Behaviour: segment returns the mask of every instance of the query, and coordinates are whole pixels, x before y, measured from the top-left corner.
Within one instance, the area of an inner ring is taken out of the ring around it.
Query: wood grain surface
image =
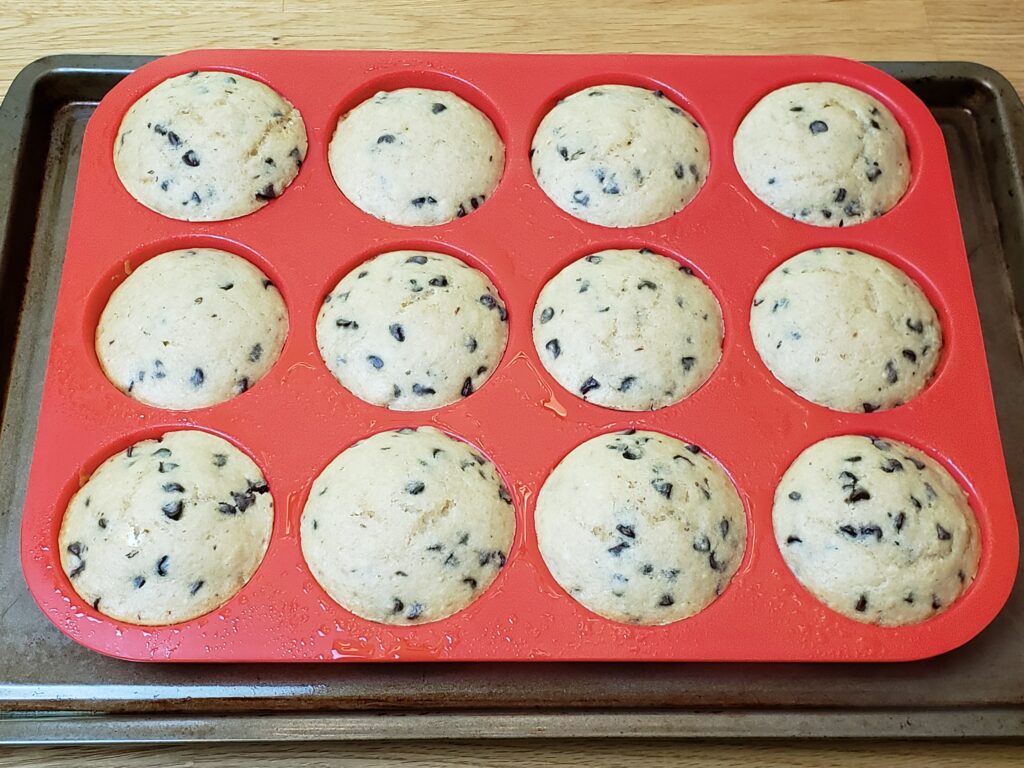
[[[640,0],[490,0],[482,3],[451,0],[159,0],[0,0],[0,94],[22,67],[40,56],[65,52],[159,54],[201,47],[376,48],[538,52],[823,53],[863,59],[974,60],[1002,71],[1019,91],[1024,89],[1024,0]],[[644,766],[699,766],[706,768],[755,765],[791,767],[845,765],[878,768],[1022,765],[1024,750],[1009,744],[760,742],[754,743],[580,741],[531,741],[509,742],[362,743],[358,744],[184,746],[140,748],[91,747],[55,748],[26,747],[0,751],[0,768],[19,766],[218,766],[241,768],[257,763],[269,766]]]

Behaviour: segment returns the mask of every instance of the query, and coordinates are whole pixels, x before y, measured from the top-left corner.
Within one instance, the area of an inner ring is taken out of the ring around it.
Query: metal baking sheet
[[[824,736],[841,737],[1024,736],[1024,580],[1020,579],[1005,609],[980,636],[959,650],[927,661],[899,664],[649,664],[149,665],[110,660],[76,645],[51,626],[29,597],[18,566],[18,531],[83,130],[96,102],[119,80],[148,58],[80,56],[51,57],[29,66],[12,85],[0,113],[0,382],[3,386],[3,417],[0,426],[0,742],[405,738],[516,736]],[[1024,364],[1020,319],[1024,301],[1024,105],[999,74],[975,64],[891,63],[879,65],[905,82],[929,105],[943,129],[950,157],[1016,507],[1024,511]]]

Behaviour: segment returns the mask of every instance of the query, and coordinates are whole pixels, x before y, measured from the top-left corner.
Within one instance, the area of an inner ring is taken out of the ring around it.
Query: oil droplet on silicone
[[[549,386],[524,352],[520,351],[510,360],[509,365],[521,361],[529,368],[540,387],[544,390],[546,397],[539,402],[541,406],[551,411],[561,418],[567,417],[567,411],[565,407],[558,399],[553,389]]]

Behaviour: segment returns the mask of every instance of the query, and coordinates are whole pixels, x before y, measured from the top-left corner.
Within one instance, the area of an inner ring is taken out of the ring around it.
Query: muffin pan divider
[[[861,63],[816,57],[524,56],[376,52],[197,51],[154,61],[124,79],[97,108],[86,134],[23,524],[22,560],[32,593],[51,621],[80,644],[119,658],[156,661],[545,660],[898,661],[942,654],[968,641],[995,617],[1010,592],[1017,566],[1017,529],[1000,444],[981,334],[942,135],[926,107],[899,82]],[[419,424],[432,424],[476,445],[494,461],[516,499],[517,531],[506,568],[480,600],[450,619],[414,627],[387,627],[358,619],[334,604],[310,576],[299,551],[298,520],[311,481],[339,451],[369,433]],[[251,455],[263,471],[276,501],[274,531],[268,554],[251,582],[221,609],[179,626],[142,628],[109,620],[81,603],[62,572],[54,549],[61,516],[79,481],[109,455],[140,439],[182,426],[206,429],[226,437]],[[531,521],[536,494],[548,472],[570,449],[597,433],[629,428],[655,429],[697,444],[722,464],[737,486],[749,516],[745,561],[719,600],[697,616],[663,627],[636,627],[604,620],[582,609],[555,585],[539,555]],[[858,624],[820,606],[791,576],[771,538],[771,498],[780,475],[800,451],[823,437],[850,432],[892,437],[921,447],[948,468],[967,491],[982,533],[982,558],[976,581],[954,607],[922,624],[894,629]],[[747,322],[753,292],[770,269],[802,250],[827,244],[857,248],[894,261],[918,282],[937,308],[947,341],[935,379],[917,399],[890,412],[839,414],[803,401],[776,382],[753,349]],[[707,281],[721,303],[725,321],[724,356],[706,385],[677,405],[649,413],[615,412],[582,402],[559,387],[540,365],[530,337],[533,303],[544,282],[575,257],[610,247],[646,247],[682,259]],[[274,279],[289,309],[290,335],[274,368],[250,391],[220,406],[179,413],[145,407],[117,392],[100,371],[90,342],[100,310],[125,270],[160,251],[193,245],[219,247],[249,258]],[[339,387],[318,358],[313,325],[323,297],[343,274],[372,254],[411,246],[459,255],[491,277],[509,308],[510,336],[504,359],[486,386],[457,404],[425,413],[392,412],[364,404]],[[226,69],[262,80],[301,110],[310,137],[306,163],[288,190],[264,209],[232,221],[200,224],[169,220],[137,204],[119,184],[110,161],[113,138],[124,110],[156,82],[195,69]],[[748,192],[730,160],[733,131],[757,98],[786,83],[829,79],[864,89],[886,103],[907,132],[914,177],[903,201],[881,218],[847,229],[821,229],[783,219]],[[648,85],[678,99],[706,129],[711,145],[711,175],[693,202],[677,215],[650,226],[616,230],[585,224],[560,211],[536,186],[527,157],[532,132],[548,107],[567,92],[601,82]],[[485,111],[507,145],[505,173],[494,195],[477,212],[436,228],[388,226],[355,209],[334,186],[325,156],[338,114],[377,89],[409,86],[448,88]]]

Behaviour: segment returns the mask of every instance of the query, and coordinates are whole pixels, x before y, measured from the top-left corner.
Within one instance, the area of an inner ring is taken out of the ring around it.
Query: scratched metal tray
[[[538,736],[743,737],[1024,737],[1024,579],[1020,579],[1004,610],[980,636],[959,650],[925,661],[901,664],[586,664],[167,665],[129,663],[103,657],[74,644],[48,622],[29,597],[20,572],[18,550],[19,524],[83,132],[98,99],[147,58],[74,55],[47,58],[28,66],[13,83],[0,111],[0,384],[4,388],[0,430],[0,742],[33,742],[534,737]],[[948,145],[1016,508],[1024,512],[1024,361],[1020,320],[1024,301],[1024,105],[1002,76],[979,65],[959,63],[887,63],[879,66],[901,79],[934,110]]]

